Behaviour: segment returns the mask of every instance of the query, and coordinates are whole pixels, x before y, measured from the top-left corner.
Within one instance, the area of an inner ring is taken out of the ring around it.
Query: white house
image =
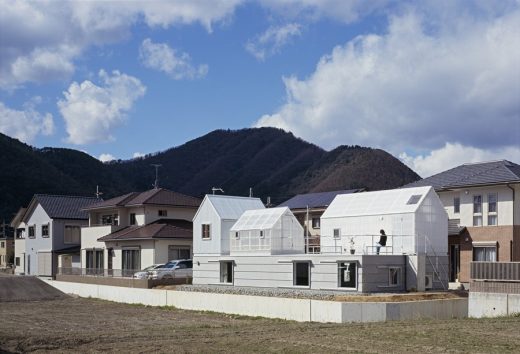
[[[94,203],[98,202],[97,198],[73,196],[67,196],[36,194],[31,201],[20,221],[20,225],[26,224],[25,239],[25,274],[31,275],[48,276],[56,276],[58,265],[58,257],[62,256],[65,266],[70,267],[79,265],[79,252],[81,241],[81,226],[88,224],[88,218],[83,209]],[[21,250],[17,250],[16,254],[22,254]]]
[[[386,254],[436,254],[442,256],[447,256],[447,215],[443,206],[433,188],[429,187],[411,188],[387,190],[381,191],[338,195],[326,210],[321,218],[321,252],[326,253],[348,253],[354,249],[356,253],[367,254],[374,254],[376,250],[376,244],[379,240],[380,230],[384,230],[387,236],[386,246],[381,248],[380,252]]]
[[[347,203],[343,200],[331,203],[330,225],[326,225],[321,236],[321,249],[330,251],[317,254],[305,254],[303,228],[293,226],[298,223],[291,211],[285,208],[245,210],[232,227],[227,228],[228,236],[213,232],[207,235],[205,225],[219,225],[223,223],[215,209],[210,197],[205,199],[194,220],[194,230],[201,229],[200,234],[194,234],[194,284],[212,284],[240,286],[332,290],[358,292],[378,292],[401,291],[408,289],[438,289],[447,288],[447,274],[440,271],[440,267],[447,265],[447,217],[434,191],[429,188],[418,188],[406,197],[400,190],[371,192],[373,200],[386,200],[396,207],[395,215],[399,215],[395,222],[402,220],[412,224],[408,229],[394,229],[394,224],[380,224],[386,218],[392,219],[393,214],[382,208],[368,214],[366,208],[357,212],[345,210],[342,216],[340,211]],[[369,221],[372,228],[386,227],[392,240],[381,254],[375,254],[368,245],[361,247],[366,237],[363,227]],[[341,241],[341,232],[333,241],[333,228],[359,230],[356,234],[343,233],[350,248],[351,237],[360,237],[355,241],[360,247],[353,255]],[[227,209],[237,210],[245,207],[241,198],[226,197]],[[408,233],[407,238],[401,237],[391,234],[398,231]],[[413,206],[402,208],[397,206],[408,203]],[[322,227],[330,221],[322,220]],[[374,216],[373,220],[366,219],[368,215]],[[423,248],[426,239],[428,248]],[[335,198],[342,198],[347,195],[340,195]],[[331,242],[337,242],[333,248]]]
[[[293,253],[300,254],[305,252],[304,232],[303,228],[288,207],[280,207],[279,208],[261,209],[249,210],[245,211],[233,226],[230,231],[230,255],[249,254],[289,254]]]
[[[11,227],[13,227],[15,235],[14,263],[15,267],[15,274],[20,275],[25,274],[25,264],[26,260],[25,253],[25,239],[26,225],[22,221],[23,216],[26,210],[25,208],[20,208],[10,223]]]
[[[82,231],[83,235],[81,245],[81,264],[84,272],[93,274],[102,273],[126,276],[151,265],[165,263],[170,260],[191,258],[192,252],[192,219],[200,204],[200,199],[162,188],[157,188],[142,192],[133,192],[94,204],[85,209],[89,216],[89,223]]]

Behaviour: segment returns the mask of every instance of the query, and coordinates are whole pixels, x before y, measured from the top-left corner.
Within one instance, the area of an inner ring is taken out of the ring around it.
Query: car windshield
[[[152,265],[147,267],[142,270],[145,271],[146,271],[154,269],[160,268],[164,265],[160,264],[162,265]]]

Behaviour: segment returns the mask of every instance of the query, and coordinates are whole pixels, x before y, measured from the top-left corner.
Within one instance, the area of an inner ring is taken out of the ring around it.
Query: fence
[[[471,262],[470,269],[470,276],[471,280],[503,281],[510,282],[520,282],[520,262]]]
[[[142,272],[138,269],[110,269],[88,268],[67,268],[59,267],[58,270],[58,275],[67,275],[86,276],[109,277],[129,278],[133,277],[136,272]]]

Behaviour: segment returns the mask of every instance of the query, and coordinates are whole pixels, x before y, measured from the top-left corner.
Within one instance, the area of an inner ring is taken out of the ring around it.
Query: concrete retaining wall
[[[83,297],[92,297],[117,302],[148,305],[153,306],[173,306],[177,308],[189,310],[212,311],[231,314],[277,318],[302,322],[333,322],[337,323],[356,322],[377,322],[381,321],[432,318],[442,319],[467,317],[468,303],[467,299],[428,300],[424,301],[392,303],[355,303],[300,299],[195,292],[153,289],[126,288],[102,285],[73,283],[47,280],[49,284],[66,293],[73,294]]]
[[[492,317],[512,315],[520,313],[520,294],[493,293],[477,292],[469,291],[468,315],[471,317]]]

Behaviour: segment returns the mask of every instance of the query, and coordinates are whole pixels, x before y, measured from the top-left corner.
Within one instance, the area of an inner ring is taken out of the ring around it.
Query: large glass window
[[[109,214],[105,215],[102,215],[101,220],[102,225],[115,225],[115,226],[119,225],[118,218],[119,218],[118,214]]]
[[[172,245],[168,245],[168,259],[169,261],[183,259],[190,259],[191,257],[191,252],[189,247],[181,247]]]
[[[80,236],[81,232],[81,230],[80,226],[71,225],[67,225],[65,226],[64,239],[64,243],[67,244],[80,244],[81,242]]]
[[[98,274],[100,270],[104,269],[104,250],[88,249],[90,250],[86,250],[86,262],[87,274]]]
[[[357,272],[357,266],[356,262],[340,262],[338,265],[338,271],[339,279],[338,286],[344,288],[356,288],[357,286],[356,282]]]
[[[224,261],[220,262],[220,281],[221,283],[225,283],[232,284],[233,282],[233,261]]]
[[[122,269],[125,270],[137,270],[141,269],[140,254],[140,249],[123,249],[122,252]]]
[[[473,261],[482,262],[496,262],[496,247],[474,247],[473,250]]]
[[[310,262],[294,262],[293,265],[293,285],[298,286],[310,286]]]

